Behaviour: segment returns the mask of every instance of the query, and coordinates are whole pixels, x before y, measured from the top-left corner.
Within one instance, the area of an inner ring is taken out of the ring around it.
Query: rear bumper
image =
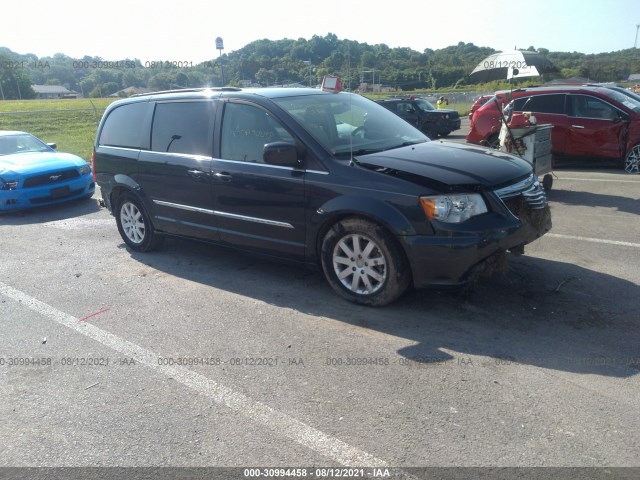
[[[79,178],[52,186],[44,186],[32,188],[12,190],[0,190],[0,211],[11,211],[27,209],[42,206],[56,204],[93,195],[95,188],[95,184],[91,177],[90,173]]]

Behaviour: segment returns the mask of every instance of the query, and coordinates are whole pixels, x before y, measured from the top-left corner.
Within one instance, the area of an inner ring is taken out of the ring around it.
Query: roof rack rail
[[[136,94],[132,95],[132,97],[137,97],[155,95],[159,94],[178,93],[191,93],[207,91],[240,91],[243,89],[236,87],[199,87],[197,88],[191,88],[177,89],[163,90],[151,92]]]

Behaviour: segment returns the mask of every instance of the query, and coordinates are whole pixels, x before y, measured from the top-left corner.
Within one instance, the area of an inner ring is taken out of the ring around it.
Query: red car
[[[627,161],[627,170],[635,164],[636,172],[640,150],[640,100],[611,88],[594,86],[556,86],[554,87],[535,87],[496,93],[497,104],[492,99],[477,110],[472,118],[470,131],[467,137],[467,142],[492,146],[496,144],[500,126],[500,108],[510,100],[514,101],[511,107],[513,112],[531,112],[536,118],[538,124],[552,124],[552,152],[555,157],[595,157]]]
[[[483,105],[490,99],[494,96],[492,95],[483,95],[476,99],[474,103],[473,103],[470,111],[468,115],[469,119],[470,120],[471,120],[475,111]]]
[[[466,138],[467,142],[470,143],[488,146],[497,149],[499,142],[498,138],[501,126],[501,117],[500,112],[509,102],[507,97],[512,98],[519,96],[519,92],[524,92],[525,89],[512,91],[499,91],[476,110],[470,120],[470,130]]]

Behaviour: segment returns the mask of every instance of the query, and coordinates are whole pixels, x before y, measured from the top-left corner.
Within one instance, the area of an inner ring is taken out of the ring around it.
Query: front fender
[[[374,200],[370,197],[361,197],[353,195],[336,197],[328,201],[312,214],[311,223],[321,225],[331,221],[332,218],[340,217],[341,218],[352,215],[367,217],[374,221],[383,225],[390,230],[392,234],[401,236],[417,234],[415,229],[411,223],[399,209],[381,199]]]
[[[406,204],[395,205],[381,198],[375,199],[353,195],[347,195],[330,199],[310,214],[310,224],[308,245],[316,245],[315,251],[309,253],[315,257],[310,259],[314,263],[318,258],[318,253],[326,232],[337,222],[346,217],[355,216],[366,218],[383,226],[396,237],[402,238],[419,234],[403,210],[410,211],[415,211],[413,196],[406,196]],[[424,222],[425,228],[432,232],[428,222]]]

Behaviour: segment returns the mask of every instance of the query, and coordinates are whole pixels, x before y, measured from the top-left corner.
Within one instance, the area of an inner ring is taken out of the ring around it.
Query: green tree
[[[22,64],[17,62],[8,55],[0,52],[0,79],[0,99],[4,100],[19,99],[26,99],[35,98],[36,94],[31,86],[32,84]]]

